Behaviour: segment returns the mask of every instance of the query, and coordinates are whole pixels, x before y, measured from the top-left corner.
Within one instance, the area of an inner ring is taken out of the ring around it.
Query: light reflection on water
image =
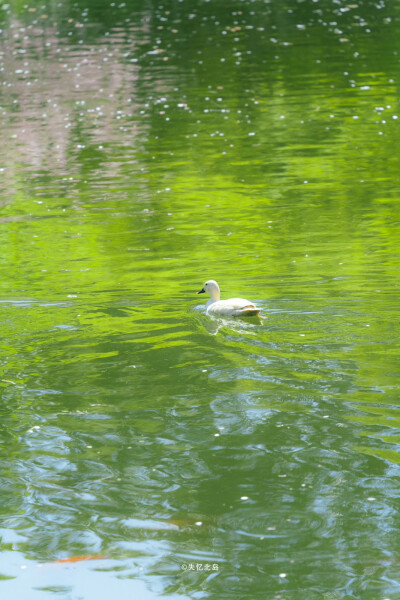
[[[112,588],[121,598],[372,598],[398,594],[398,154],[396,56],[375,29],[370,52],[353,21],[357,10],[348,6],[338,32],[335,25],[325,25],[332,38],[321,46],[318,34],[325,24],[341,17],[330,5],[295,17],[258,3],[259,14],[193,6],[170,22],[165,8],[112,11],[92,29],[87,13],[50,23],[43,12],[15,15],[2,27],[2,206],[0,267],[2,583],[13,597],[79,596],[88,600]],[[244,295],[262,307],[262,320],[209,319],[194,292],[211,276],[220,282],[223,297]],[[55,564],[59,558],[102,555],[105,559]],[[217,564],[219,569],[184,572],[182,564]],[[362,30],[374,23],[364,15]]]
[[[195,561],[194,547],[202,547],[206,561],[218,561],[229,574],[229,565],[242,563],[241,552],[250,548],[242,539],[254,540],[252,560],[282,566],[289,551],[299,576],[313,553],[312,547],[324,545],[324,553],[332,554],[345,531],[354,531],[354,543],[345,537],[335,567],[340,575],[347,555],[364,535],[369,547],[377,535],[373,527],[396,517],[396,497],[380,490],[388,469],[392,481],[398,477],[389,454],[377,446],[376,429],[380,422],[365,423],[352,399],[359,399],[363,389],[375,395],[389,392],[372,388],[363,374],[361,322],[365,318],[342,306],[339,321],[329,323],[329,303],[319,301],[320,311],[303,311],[301,303],[269,301],[264,308],[268,316],[262,324],[223,320],[217,335],[210,335],[210,322],[200,311],[186,313],[181,308],[165,319],[166,308],[150,320],[141,313],[109,307],[108,330],[85,334],[84,328],[61,329],[62,341],[49,340],[48,332],[40,332],[30,362],[34,362],[38,387],[16,380],[18,387],[4,386],[14,413],[20,420],[12,484],[10,510],[19,505],[24,510],[19,517],[10,515],[10,525],[28,535],[30,551],[41,561],[60,554],[105,554],[107,560],[133,556],[143,569],[142,554],[158,557],[149,572],[167,572],[180,560]],[[154,543],[160,541],[160,529],[168,543],[168,560]],[[135,517],[136,543],[128,544],[132,532],[125,519]],[[341,339],[349,327],[356,326],[359,338]],[[159,520],[160,527],[147,526],[150,515]],[[388,547],[380,539],[379,550],[385,556]],[[120,319],[125,319],[125,333],[119,330]],[[363,515],[363,536],[360,531],[359,512]],[[383,455],[388,463],[381,463],[374,457]],[[312,585],[312,569],[305,579]],[[22,498],[16,490],[27,488]],[[375,436],[364,436],[369,428]],[[92,314],[91,328],[97,324]],[[104,318],[104,308],[97,318]]]

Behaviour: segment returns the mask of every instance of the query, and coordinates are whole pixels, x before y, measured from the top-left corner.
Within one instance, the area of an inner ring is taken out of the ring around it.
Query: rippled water
[[[267,3],[257,2],[148,4],[4,4],[0,18],[1,212],[0,216],[1,410],[0,428],[1,582],[3,597],[36,599],[161,598],[321,600],[396,598],[400,592],[398,569],[399,505],[399,152],[399,8],[381,3]],[[194,295],[208,278],[218,279],[224,297],[245,296],[262,307],[262,319],[213,319],[204,314],[204,297]]]

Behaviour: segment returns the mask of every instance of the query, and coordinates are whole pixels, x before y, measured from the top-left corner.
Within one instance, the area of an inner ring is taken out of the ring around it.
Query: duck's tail
[[[260,308],[255,306],[256,305],[249,305],[244,307],[239,311],[238,316],[260,316]]]

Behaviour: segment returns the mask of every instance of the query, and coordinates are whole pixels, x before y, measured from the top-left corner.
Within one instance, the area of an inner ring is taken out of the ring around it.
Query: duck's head
[[[200,291],[197,292],[197,294],[205,293],[205,292],[209,293],[212,299],[215,300],[219,300],[220,296],[220,289],[218,283],[214,280],[208,280]]]

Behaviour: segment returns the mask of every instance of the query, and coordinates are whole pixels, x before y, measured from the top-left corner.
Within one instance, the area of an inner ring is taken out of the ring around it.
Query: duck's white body
[[[210,295],[210,299],[206,305],[206,312],[213,315],[228,316],[236,317],[239,316],[258,316],[260,309],[254,303],[242,298],[233,298],[225,300],[220,300],[220,289],[216,281],[210,280],[205,283],[203,288],[197,294],[208,292]]]

